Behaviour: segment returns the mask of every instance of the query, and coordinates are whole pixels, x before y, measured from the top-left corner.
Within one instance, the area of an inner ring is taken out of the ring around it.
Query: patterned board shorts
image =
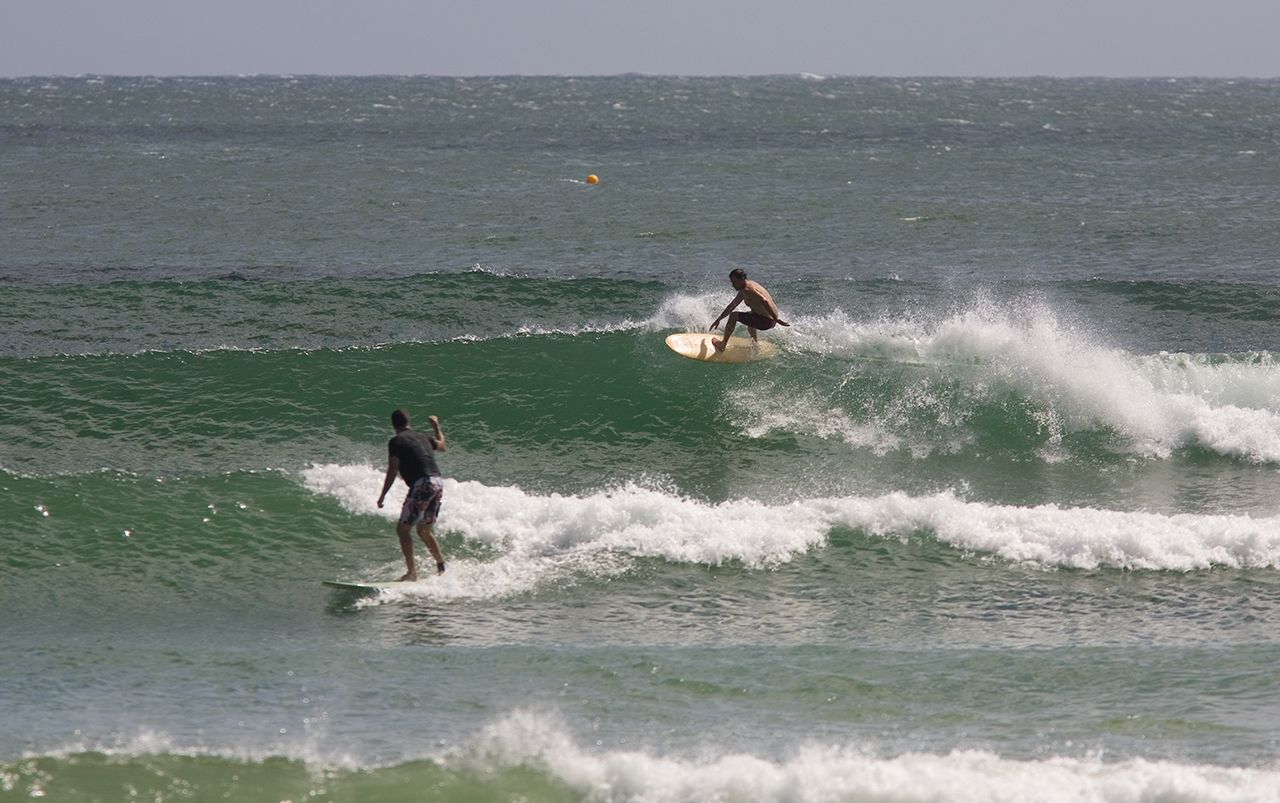
[[[434,524],[439,514],[443,493],[443,479],[437,476],[426,476],[417,480],[410,489],[405,499],[399,519],[400,524],[416,525],[421,524]]]

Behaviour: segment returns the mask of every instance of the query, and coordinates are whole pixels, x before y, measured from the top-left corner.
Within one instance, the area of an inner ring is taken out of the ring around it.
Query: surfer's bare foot
[[[398,581],[403,582],[410,582],[418,580],[416,572],[407,572],[400,577]]]
[[[726,343],[727,338],[723,339],[712,338],[711,342],[715,350],[722,353],[725,349]]]

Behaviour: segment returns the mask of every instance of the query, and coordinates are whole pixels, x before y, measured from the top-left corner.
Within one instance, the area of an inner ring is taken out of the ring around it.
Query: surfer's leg
[[[399,579],[403,581],[411,581],[417,579],[416,567],[411,529],[411,525],[407,523],[399,523],[396,528],[407,569],[406,573]]]
[[[417,531],[420,538],[431,554],[436,562],[437,574],[442,574],[445,570],[445,565],[441,549],[433,532],[434,524],[440,512],[444,488],[443,479],[439,477],[431,477],[426,487],[430,494],[421,502],[420,515],[417,521]]]
[[[723,351],[727,345],[729,339],[736,326],[738,319],[738,312],[731,312],[727,318],[725,326],[723,339],[712,339],[712,344],[717,351]]]
[[[443,574],[445,562],[437,540],[433,533],[433,525],[429,523],[423,523],[418,525],[418,535],[433,557],[436,562],[437,570],[437,574]]]
[[[748,326],[748,329],[753,345],[758,345],[757,331],[754,327]]]

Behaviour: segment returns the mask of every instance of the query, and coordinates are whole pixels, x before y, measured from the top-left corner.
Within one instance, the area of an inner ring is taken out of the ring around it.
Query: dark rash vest
[[[399,458],[399,475],[410,486],[424,476],[441,476],[434,455],[434,447],[432,438],[424,433],[412,430],[405,430],[388,440],[388,455]]]

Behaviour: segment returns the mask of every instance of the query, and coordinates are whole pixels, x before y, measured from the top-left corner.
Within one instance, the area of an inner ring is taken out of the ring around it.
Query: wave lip
[[[444,508],[438,530],[445,534],[456,533],[496,554],[495,558],[453,560],[448,573],[412,593],[459,599],[498,597],[530,591],[540,584],[582,575],[608,577],[626,572],[639,558],[656,558],[676,563],[714,565],[737,563],[752,571],[783,565],[824,544],[834,528],[847,528],[875,537],[903,539],[923,533],[958,550],[1052,568],[1190,571],[1214,567],[1280,568],[1280,517],[1260,518],[1238,515],[1168,514],[1059,507],[1053,504],[1026,507],[964,501],[950,491],[919,497],[897,492],[875,497],[812,498],[774,506],[746,498],[713,503],[634,485],[584,494],[533,494],[517,488],[446,479]],[[371,466],[317,465],[303,472],[302,481],[313,492],[335,498],[351,513],[395,518],[398,504],[376,509],[373,498],[380,473]]]
[[[1166,801],[1213,801],[1217,803],[1260,803],[1280,799],[1280,770],[1132,758],[1107,762],[1097,756],[1014,759],[981,749],[959,749],[946,753],[913,752],[883,757],[858,746],[824,743],[803,744],[781,756],[707,749],[671,755],[648,750],[589,749],[581,745],[556,716],[517,710],[492,723],[459,747],[399,764],[356,765],[349,759],[329,762],[312,750],[177,749],[161,736],[99,750],[81,745],[0,765],[0,790],[35,797],[63,793],[88,800],[88,789],[124,781],[142,797],[161,800],[180,789],[184,798],[195,792],[217,800],[256,788],[261,799],[289,798],[385,800],[390,789],[434,789],[450,791],[468,799],[515,799],[517,791],[534,792],[533,798],[626,803],[700,803],[711,800],[769,803],[776,801],[830,801],[834,803],[1011,803],[1032,800],[1042,803],[1162,803]]]

